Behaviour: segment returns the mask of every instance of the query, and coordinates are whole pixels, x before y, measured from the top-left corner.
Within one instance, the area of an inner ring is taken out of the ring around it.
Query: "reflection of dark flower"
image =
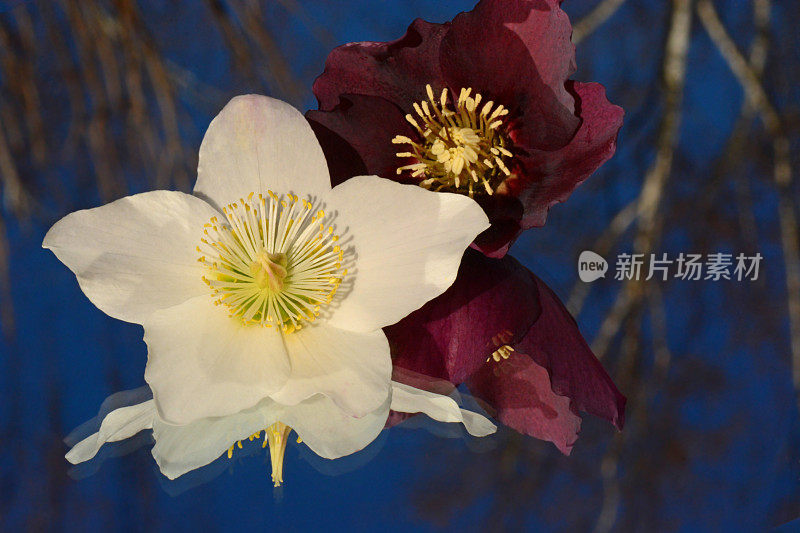
[[[625,400],[583,339],[574,320],[555,294],[538,278],[509,255],[500,260],[488,258],[473,250],[467,250],[455,283],[443,294],[396,324],[385,329],[392,351],[396,380],[402,375],[396,369],[404,369],[457,384],[465,383],[476,397],[485,401],[501,422],[523,433],[553,442],[565,453],[569,453],[580,428],[579,410],[608,420],[621,429],[624,422]]]
[[[475,198],[488,213],[493,226],[477,238],[475,246],[488,255],[500,258],[523,229],[543,225],[550,206],[567,198],[572,191],[614,153],[623,111],[606,100],[603,86],[567,81],[575,68],[570,22],[556,0],[484,0],[472,11],[458,15],[449,23],[433,24],[418,19],[412,23],[404,37],[388,43],[369,42],[348,44],[335,49],[328,57],[324,73],[313,84],[320,110],[306,114],[327,155],[334,185],[355,175],[370,174],[421,185],[429,189],[465,193]]]

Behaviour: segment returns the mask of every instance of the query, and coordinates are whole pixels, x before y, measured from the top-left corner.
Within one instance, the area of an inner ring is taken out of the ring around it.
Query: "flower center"
[[[418,185],[428,189],[465,193],[471,197],[477,193],[493,194],[494,190],[510,173],[507,163],[513,154],[506,148],[510,143],[505,132],[505,124],[502,118],[508,114],[508,109],[489,101],[481,106],[482,96],[478,93],[471,97],[472,89],[462,89],[453,109],[448,108],[448,89],[443,89],[437,101],[430,85],[426,85],[428,101],[413,104],[418,117],[406,115],[407,121],[416,129],[420,136],[419,142],[401,135],[394,137],[392,143],[410,145],[410,151],[396,153],[399,158],[414,158],[417,162],[397,168],[398,175],[408,170],[413,177],[425,177]]]
[[[508,359],[515,350],[508,344],[513,338],[513,333],[506,329],[493,336],[491,340],[494,345],[497,349],[485,360],[488,362],[492,360],[499,363],[501,360]]]
[[[257,201],[251,192],[248,198],[222,208],[227,220],[220,222],[215,216],[205,225],[204,236],[196,250],[203,255],[198,259],[208,271],[202,280],[212,289],[215,305],[225,305],[231,316],[241,320],[244,325],[279,326],[287,333],[301,328],[304,321],[313,321],[320,313],[321,306],[330,303],[347,272],[342,266],[343,254],[332,226],[325,226],[325,211],[315,209],[311,202],[290,194],[284,200],[270,190],[266,199],[259,193]]]

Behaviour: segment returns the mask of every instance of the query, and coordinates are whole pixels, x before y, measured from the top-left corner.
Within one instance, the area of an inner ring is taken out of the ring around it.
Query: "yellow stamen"
[[[225,222],[217,225],[216,217],[212,218],[210,227],[206,224],[198,251],[201,255],[198,260],[208,271],[202,278],[212,292],[215,305],[225,305],[230,316],[245,325],[277,326],[287,333],[301,329],[303,321],[312,321],[318,314],[319,306],[330,302],[335,292],[330,289],[329,279],[336,279],[337,288],[347,271],[342,269],[343,254],[333,227],[325,223],[326,213],[321,208],[312,216],[312,202],[289,194],[286,201],[269,190],[267,198],[251,193],[247,197],[224,207]]]
[[[493,359],[498,362],[502,359],[507,359],[510,357],[511,353],[515,351],[509,344],[513,338],[513,333],[509,330],[506,329],[493,336],[491,340],[495,347],[497,348],[486,361],[488,362]]]
[[[276,422],[266,430],[265,438],[269,446],[272,472],[271,477],[275,487],[280,486],[283,481],[283,463],[285,451],[288,440],[288,436],[292,429],[281,422]]]
[[[493,194],[494,190],[511,172],[507,166],[513,154],[506,147],[511,145],[505,131],[503,118],[509,111],[489,100],[481,108],[482,95],[476,93],[473,98],[471,88],[463,88],[455,103],[455,109],[449,109],[447,88],[443,89],[438,99],[429,83],[425,88],[429,100],[413,104],[417,117],[407,114],[406,118],[422,139],[418,142],[406,136],[399,135],[393,138],[392,143],[410,146],[410,150],[396,153],[399,158],[416,160],[397,169],[398,175],[407,172],[414,178],[424,178],[419,183],[423,188],[463,193],[472,196],[477,193]],[[482,187],[475,189],[474,183],[479,183]]]
[[[264,439],[262,444],[262,448],[269,446],[269,450],[271,463],[271,476],[274,486],[277,487],[283,483],[283,462],[289,434],[293,429],[280,422],[276,422],[264,430]],[[234,442],[228,449],[227,454],[228,459],[232,458],[235,448],[242,449],[242,440]],[[249,442],[261,437],[261,430],[248,437]],[[297,443],[301,443],[302,439],[298,436]]]
[[[490,357],[486,361],[488,362],[493,359],[495,362],[499,362],[502,360],[508,359],[515,349],[508,345],[504,345],[499,348],[492,353]]]

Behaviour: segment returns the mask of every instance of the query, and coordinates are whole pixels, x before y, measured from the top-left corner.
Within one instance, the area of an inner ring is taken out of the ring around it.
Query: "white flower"
[[[238,440],[267,429],[273,450],[273,469],[279,482],[283,448],[290,427],[321,457],[336,458],[363,448],[381,431],[391,405],[415,395],[414,409],[426,412],[442,401],[398,387],[392,397],[390,348],[381,328],[396,322],[448,288],[454,280],[463,251],[489,221],[477,203],[461,195],[432,192],[374,177],[357,177],[331,189],[326,162],[318,142],[303,116],[289,105],[266,97],[250,95],[234,98],[211,123],[200,148],[198,176],[193,195],[170,191],[155,191],[126,197],[101,207],[71,213],[52,227],[42,243],[75,273],[83,293],[109,316],[143,325],[149,353],[145,376],[155,399],[117,415],[132,429],[153,426],[156,443],[153,453],[163,472],[171,478],[210,462]],[[454,410],[439,417],[457,421]]]

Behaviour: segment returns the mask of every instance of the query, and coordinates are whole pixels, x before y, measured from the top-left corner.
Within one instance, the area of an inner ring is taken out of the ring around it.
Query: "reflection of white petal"
[[[321,394],[292,406],[280,405],[267,398],[254,407],[233,415],[199,420],[186,425],[175,425],[167,423],[157,417],[152,425],[155,443],[152,453],[163,474],[172,479],[213,462],[224,453],[237,441],[245,439],[279,421],[291,427],[315,453],[323,457],[332,459],[353,453],[366,447],[380,433],[388,416],[389,404],[388,396],[379,408],[360,418],[351,417],[338,408],[330,399]]]
[[[61,261],[75,273],[83,291],[95,305],[110,316],[126,321],[140,323],[154,311],[176,305],[208,290],[201,278],[204,273],[196,249],[202,236],[203,225],[218,212],[205,202],[193,196],[173,191],[153,191],[123,198],[100,207],[71,213],[55,224],[45,236],[43,246],[52,250]]]
[[[291,375],[283,388],[270,396],[276,401],[286,405],[293,405],[319,393],[326,395],[344,411],[353,416],[359,417],[373,411],[383,403],[388,396],[392,368],[388,342],[384,333],[380,329],[367,333],[360,333],[336,329],[323,324],[314,324],[297,331],[283,335],[291,366]]]
[[[355,270],[347,277],[353,280],[352,290],[342,298],[330,319],[331,324],[342,329],[368,331],[395,323],[444,291],[453,283],[464,251],[474,238],[489,225],[487,217],[477,203],[462,195],[430,192],[418,186],[404,185],[375,177],[362,176],[351,179],[336,187],[325,197],[326,209],[336,213],[336,229],[344,239],[351,237],[355,255]]]
[[[161,416],[173,423],[185,424],[206,417],[229,415],[251,407],[283,386],[289,374],[289,363],[281,336],[277,329],[243,325],[234,319],[230,319],[222,308],[213,306],[211,295],[205,294],[172,308],[154,313],[144,325],[145,332],[144,339],[148,346],[148,361],[144,375],[153,392]]]
[[[241,412],[228,416],[202,419],[186,425],[175,425],[167,423],[157,417],[153,425],[153,434],[155,441],[152,453],[162,473],[172,479],[213,462],[237,441],[246,439],[258,431],[262,431],[277,421],[283,412],[283,407],[276,404],[269,399],[265,399],[256,406]]]
[[[334,459],[351,454],[364,448],[378,436],[386,422],[389,410],[389,397],[375,410],[359,418],[352,417],[343,412],[335,403],[325,396],[317,395],[297,405],[287,407],[281,421],[295,430],[302,439],[315,453],[324,458]]]
[[[490,420],[479,414],[460,408],[452,398],[429,392],[392,381],[392,394],[391,409],[398,412],[415,413],[423,413],[436,420],[443,422],[462,422],[469,433],[475,436],[482,437],[494,433],[497,428]]]
[[[130,406],[122,407],[108,413],[102,422],[98,432],[91,435],[74,445],[66,455],[68,461],[75,464],[89,460],[95,456],[103,444],[107,442],[114,442],[126,439],[135,435],[140,431],[152,428],[155,415],[155,409],[153,399],[142,403]]]
[[[286,103],[265,96],[246,95],[233,98],[210,124],[200,148],[197,180],[194,191],[198,195],[209,199],[219,208],[245,197],[251,192],[264,193],[269,189],[280,195],[291,192],[301,196],[312,195],[318,196],[330,190],[328,168],[323,152],[311,128],[301,113]]]
[[[122,440],[131,437],[142,430],[152,428],[155,441],[152,453],[163,474],[172,479],[213,462],[229,449],[236,441],[243,440],[279,421],[293,428],[309,448],[323,458],[334,459],[354,453],[366,447],[377,437],[383,428],[390,408],[402,412],[422,412],[434,419],[445,422],[462,422],[472,435],[483,436],[494,432],[497,428],[483,416],[461,409],[452,399],[392,381],[392,398],[387,396],[381,406],[359,418],[350,416],[325,395],[318,394],[296,405],[281,405],[267,398],[249,409],[228,416],[204,418],[185,425],[170,424],[161,419],[156,412],[154,400],[114,410],[103,420],[99,431],[76,444],[67,455],[67,459],[74,464],[91,459],[104,443]]]

